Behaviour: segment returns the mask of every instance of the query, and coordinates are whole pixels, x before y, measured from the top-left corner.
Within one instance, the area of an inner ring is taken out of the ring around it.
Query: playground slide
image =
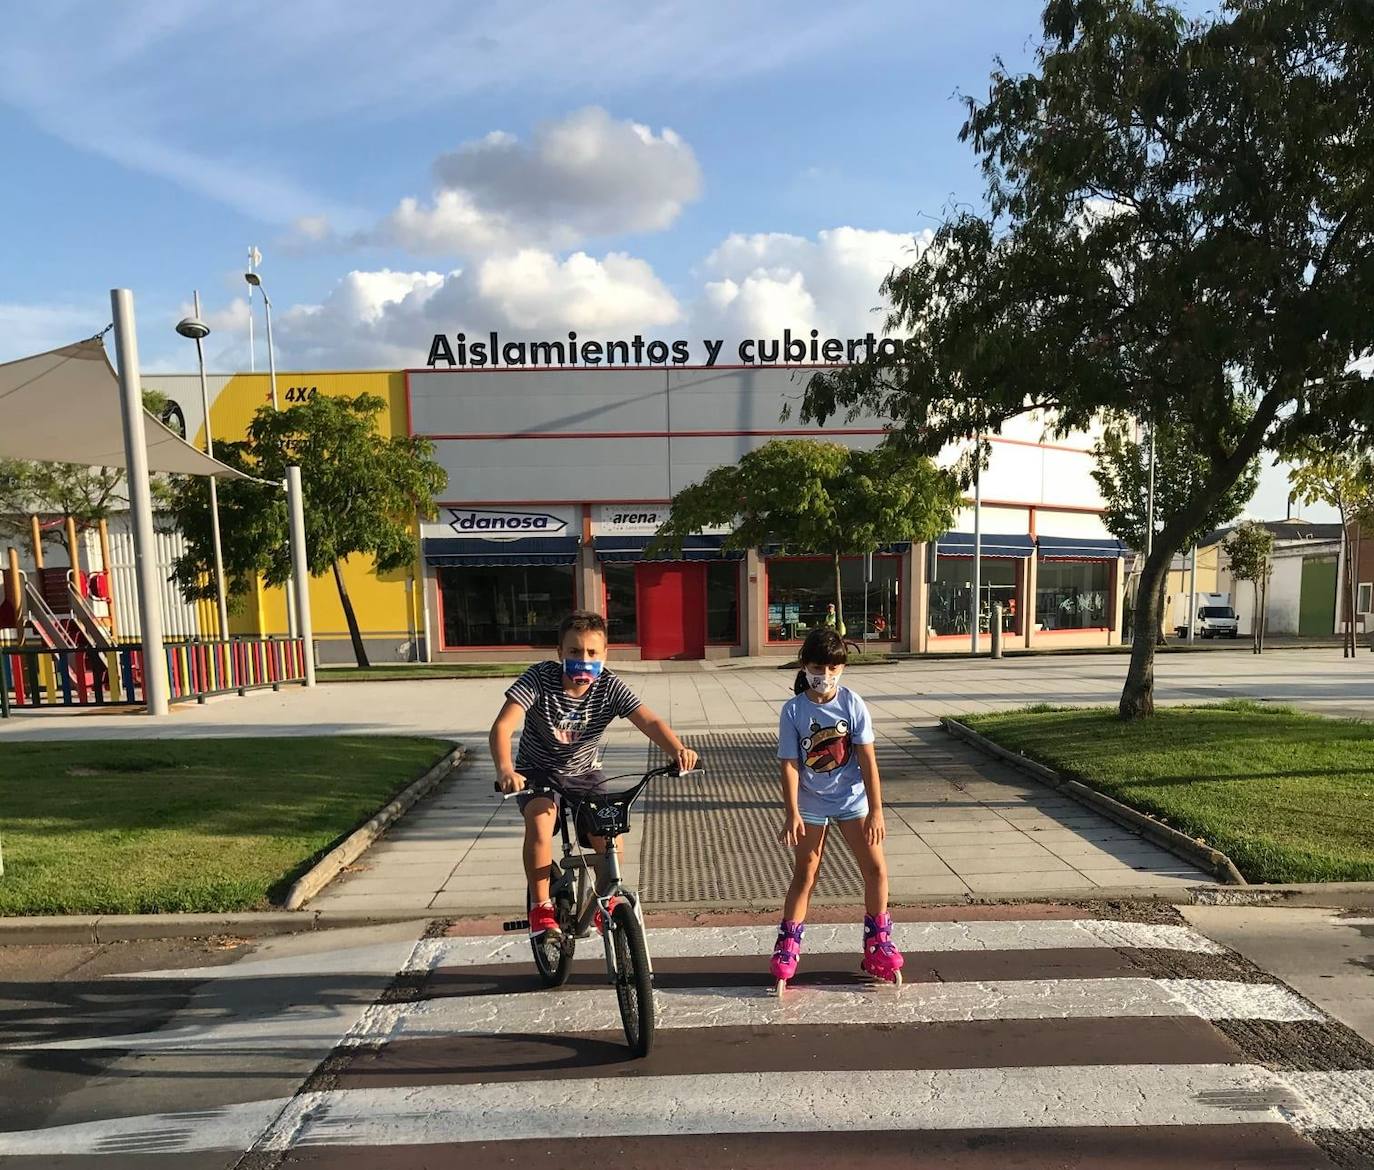
[[[84,648],[78,647],[68,634],[62,623],[49,607],[41,593],[32,582],[25,581],[25,590],[29,620],[40,639],[49,649],[64,650]]]
[[[89,645],[101,651],[114,650],[116,646],[105,626],[100,622],[86,600],[74,586],[69,585],[69,598],[72,614],[77,626]]]

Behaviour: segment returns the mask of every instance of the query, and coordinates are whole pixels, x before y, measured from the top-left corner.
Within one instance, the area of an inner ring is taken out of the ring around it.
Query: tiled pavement
[[[1196,883],[1203,875],[1101,817],[945,736],[935,724],[940,715],[1004,709],[1032,702],[1115,703],[1126,664],[1121,657],[1064,657],[970,662],[928,660],[851,670],[848,682],[869,702],[880,737],[894,899],[971,895],[1077,894]],[[345,909],[472,911],[518,909],[521,902],[520,829],[514,806],[494,799],[485,736],[507,682],[502,680],[418,680],[413,683],[337,684],[181,708],[155,729],[156,735],[183,736],[366,733],[441,735],[463,740],[473,748],[471,763],[368,853],[359,868],[326,891],[314,905]],[[1157,662],[1156,695],[1158,702],[1194,702],[1239,697],[1286,702],[1332,715],[1374,716],[1374,681],[1362,657],[1351,664],[1330,650],[1166,656]],[[790,686],[790,674],[777,668],[726,668],[693,672],[636,674],[629,680],[638,692],[685,736],[733,730],[770,733]],[[18,717],[0,725],[0,744],[7,738],[146,738],[153,726],[130,716]],[[608,741],[607,766],[628,771],[643,766],[643,740],[622,724]],[[636,882],[642,834],[629,837],[626,876]]]

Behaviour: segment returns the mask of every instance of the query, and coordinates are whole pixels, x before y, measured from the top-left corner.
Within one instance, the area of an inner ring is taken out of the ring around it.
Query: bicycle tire
[[[646,1057],[652,1046],[655,1028],[655,1012],[652,977],[643,929],[634,909],[628,902],[622,901],[615,908],[612,916],[615,927],[613,938],[616,960],[616,995],[627,1041],[633,1055],[638,1058]]]
[[[562,986],[568,979],[575,950],[576,940],[574,936],[575,914],[570,898],[564,892],[555,897],[555,914],[562,932],[562,938],[558,940],[547,940],[545,936],[531,937],[530,942],[536,968],[542,984],[549,988]],[[557,882],[561,872],[555,861],[551,867],[550,878],[551,884]],[[527,892],[527,911],[529,907],[529,896]]]

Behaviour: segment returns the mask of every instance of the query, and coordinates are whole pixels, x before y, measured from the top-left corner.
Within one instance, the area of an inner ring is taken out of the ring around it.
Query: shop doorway
[[[706,613],[706,564],[673,562],[644,562],[637,566],[637,580],[639,635],[642,658],[646,660],[700,659],[705,657]]]

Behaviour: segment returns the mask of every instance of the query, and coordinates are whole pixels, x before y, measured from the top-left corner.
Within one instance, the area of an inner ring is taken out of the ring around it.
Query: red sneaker
[[[540,904],[531,906],[529,912],[529,932],[531,937],[536,937],[549,933],[560,936],[561,931],[558,925],[554,909],[551,905]]]

